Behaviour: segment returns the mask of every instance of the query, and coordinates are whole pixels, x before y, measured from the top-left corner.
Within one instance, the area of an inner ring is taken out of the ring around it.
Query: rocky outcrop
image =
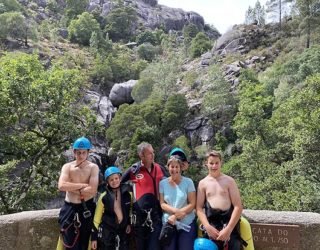
[[[203,30],[204,26],[204,21],[203,17],[198,14],[194,12],[186,12],[181,9],[176,8],[172,8],[162,5],[158,5],[154,7],[147,5],[142,1],[136,1],[137,11],[140,21],[147,27],[153,29],[163,27],[166,31],[173,30],[182,30],[183,26],[187,23],[192,23],[196,25],[199,29]]]
[[[230,53],[239,52],[242,54],[249,52],[251,50],[256,48],[261,45],[262,41],[267,35],[264,29],[256,25],[235,25],[232,29],[227,32],[220,37],[213,48],[213,54],[225,55]]]
[[[162,5],[158,5],[157,0],[125,0],[123,5],[133,7],[136,11],[138,15],[138,19],[142,26],[152,29],[163,27],[166,31],[173,30],[182,30],[183,26],[187,23],[192,23],[196,25],[199,29],[204,30],[204,20],[202,16],[195,12],[191,11],[187,12],[177,8],[172,8]],[[101,16],[106,16],[112,9],[116,7],[114,3],[107,0],[100,1],[96,0],[89,0],[88,11],[96,10],[101,11]]]
[[[122,104],[127,103],[133,103],[134,100],[133,99],[131,95],[132,90],[134,86],[137,82],[137,80],[129,80],[129,81],[122,83],[114,84],[110,92],[109,97],[110,100],[113,105],[113,106],[118,107]]]
[[[97,120],[106,126],[108,126],[113,116],[116,111],[116,109],[112,104],[108,97],[102,95],[96,92],[92,91],[87,91],[84,98],[84,103],[90,107],[90,109],[94,111],[97,117]]]

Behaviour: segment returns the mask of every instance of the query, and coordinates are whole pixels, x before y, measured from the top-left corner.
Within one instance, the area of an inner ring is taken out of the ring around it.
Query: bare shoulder
[[[200,181],[198,185],[199,190],[200,189],[204,189],[208,183],[209,179],[209,177],[207,176],[205,177],[201,180]]]
[[[236,182],[235,182],[234,178],[228,175],[224,174],[223,177],[223,181],[225,182],[230,186],[237,186]]]
[[[99,169],[98,165],[89,161],[88,160],[88,165],[87,165],[91,170],[92,171],[96,172],[100,170]]]
[[[62,171],[68,171],[73,164],[75,162],[67,162],[69,163],[65,163],[62,167]]]

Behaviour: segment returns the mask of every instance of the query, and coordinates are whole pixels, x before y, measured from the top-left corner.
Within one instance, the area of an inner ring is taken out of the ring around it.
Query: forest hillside
[[[0,0],[0,215],[28,210],[59,207],[57,185],[61,166],[72,158],[71,146],[74,140],[83,135],[90,138],[95,147],[89,158],[98,164],[102,173],[107,167],[116,164],[124,170],[137,160],[136,147],[141,141],[148,141],[154,146],[158,163],[165,164],[167,155],[172,147],[179,146],[187,152],[191,164],[186,174],[197,182],[207,174],[203,164],[204,154],[212,148],[223,152],[224,162],[223,171],[237,180],[245,209],[258,209],[320,212],[320,48],[320,0],[270,1],[266,7],[258,2],[244,14],[246,22],[221,35],[215,27],[207,24],[199,14],[159,5],[156,0],[28,0]],[[266,22],[266,13],[276,16],[273,22]]]

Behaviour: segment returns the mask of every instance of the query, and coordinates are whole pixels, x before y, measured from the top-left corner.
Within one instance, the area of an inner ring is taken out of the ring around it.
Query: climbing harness
[[[116,249],[114,250],[119,250],[120,244],[120,239],[119,235],[116,235],[116,239],[115,237],[116,243]]]
[[[84,198],[84,197],[81,192],[81,190],[79,190],[80,194],[80,198],[82,206],[84,211],[83,213],[83,217],[86,219],[90,217],[91,217],[92,213],[91,215],[91,211],[87,208]]]
[[[64,247],[69,248],[73,248],[75,245],[79,237],[80,232],[79,229],[81,226],[81,222],[80,222],[78,213],[75,213],[73,221],[73,223],[69,223],[71,224],[65,229],[62,229],[60,230],[61,234],[68,231],[72,225],[74,226],[75,230],[75,237],[73,243],[70,245],[67,244],[63,241],[62,240]],[[63,239],[63,237],[61,238]]]
[[[152,218],[151,217],[152,208],[147,210],[143,209],[143,210],[147,215],[147,217],[145,221],[142,225],[142,226],[146,226],[150,228],[151,232],[153,232],[154,231]]]

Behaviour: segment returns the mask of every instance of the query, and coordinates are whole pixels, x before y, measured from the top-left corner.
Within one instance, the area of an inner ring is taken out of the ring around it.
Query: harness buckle
[[[136,225],[136,214],[132,214],[130,215],[131,225]]]
[[[91,211],[89,210],[85,210],[83,213],[83,217],[86,219],[90,217],[91,217]]]
[[[79,214],[77,213],[75,213],[74,222],[74,227],[77,229],[81,227],[81,223],[79,219]]]

